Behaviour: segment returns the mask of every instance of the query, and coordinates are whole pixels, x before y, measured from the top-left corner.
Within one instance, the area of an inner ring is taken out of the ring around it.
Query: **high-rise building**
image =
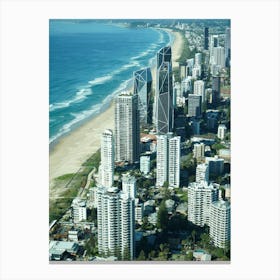
[[[214,65],[219,66],[219,70],[220,69],[225,67],[225,48],[220,46],[218,47],[213,47],[213,53],[212,60],[212,64],[216,64]]]
[[[220,201],[216,201],[211,204],[210,213],[210,224],[209,222],[210,230],[210,237],[215,247],[224,248],[229,245],[230,241],[231,231],[231,227],[230,222],[231,218],[231,210],[230,212],[231,207],[229,202],[228,201],[218,200]]]
[[[140,159],[140,171],[144,173],[146,176],[150,171],[150,156],[141,156]]]
[[[182,79],[181,86],[181,91],[183,96],[185,97],[189,96],[188,95],[192,90],[192,79],[190,76],[188,77],[183,80]]]
[[[165,182],[168,180],[168,176],[167,172],[168,168],[168,135],[158,135],[157,138],[157,159],[156,178],[156,185],[159,186],[163,186],[164,182]]]
[[[227,129],[225,125],[224,124],[220,124],[218,127],[217,136],[219,139],[223,140],[225,137],[226,131]]]
[[[178,188],[180,184],[180,159],[181,153],[180,148],[181,138],[180,136],[176,136],[169,139],[169,143],[168,160],[168,178],[169,186]]]
[[[188,187],[188,220],[194,224],[202,227],[205,225],[209,225],[210,215],[210,211],[211,203],[218,200],[218,192],[219,194],[218,186],[211,184],[209,185],[205,182],[191,182]]]
[[[114,141],[113,134],[112,130],[108,129],[107,129],[102,133],[101,140],[101,158],[100,169],[99,169],[101,173],[100,176],[100,181],[99,183],[103,186],[108,188],[112,186],[113,185],[114,177]]]
[[[72,207],[72,213],[71,211],[73,222],[76,223],[83,221],[85,221],[87,218],[86,203],[85,201],[78,198],[75,198],[72,202],[71,209]]]
[[[231,30],[228,26],[228,28],[226,28],[225,35],[225,52],[226,66],[229,67],[230,65],[231,49]]]
[[[206,182],[208,185],[209,179],[209,168],[208,164],[202,163],[203,164],[198,164],[196,168],[196,182]]]
[[[134,72],[133,76],[134,80],[134,94],[138,95],[138,102],[139,114],[140,124],[143,125],[150,124],[152,121],[152,106],[151,101],[152,81],[152,77],[150,68],[146,68],[138,71]]]
[[[188,96],[188,117],[197,117],[201,116],[201,103],[202,97],[200,95],[190,94]]]
[[[136,179],[135,177],[128,174],[123,174],[122,179],[122,191],[129,194],[131,198],[135,199],[136,195]]]
[[[196,80],[198,81],[194,81],[194,89],[193,94],[202,96],[202,103],[206,101],[205,92],[205,84],[203,80]]]
[[[195,65],[200,65],[202,62],[202,54],[200,53],[195,53]]]
[[[132,163],[139,161],[140,143],[140,128],[139,121],[138,100],[138,96],[127,92],[123,92],[116,98],[115,103],[115,160],[118,162],[122,161],[126,161]]]
[[[187,63],[185,62],[183,63],[179,63],[180,73],[180,80],[182,80],[186,78],[187,76]]]
[[[209,29],[210,28],[206,27],[204,29],[204,50],[208,50],[209,48]]]
[[[173,133],[169,133],[165,135],[157,135],[157,169],[156,186],[163,186],[164,182],[168,182],[170,186],[175,187],[179,187],[180,181],[180,136],[173,137]]]
[[[209,174],[220,175],[224,172],[224,159],[220,158],[216,155],[213,157],[206,157],[205,160],[205,164],[206,162],[209,166]]]
[[[212,102],[216,107],[219,104],[220,100],[220,77],[218,76],[216,76],[212,78]]]
[[[158,134],[165,134],[173,130],[174,115],[173,104],[173,97],[172,74],[172,70],[171,47],[169,46],[161,49],[157,54],[157,68],[156,87],[156,91],[155,102],[156,106],[155,120],[156,130]]]
[[[114,256],[120,259],[132,260],[135,256],[135,240],[134,236],[135,226],[135,211],[134,200],[129,193],[121,191],[114,187],[106,189],[102,187],[98,187],[97,195],[98,195],[97,215],[98,231],[98,253],[105,256]]]
[[[193,153],[193,157],[197,159],[198,160],[200,160],[204,158],[205,144],[203,143],[196,143],[194,144]]]

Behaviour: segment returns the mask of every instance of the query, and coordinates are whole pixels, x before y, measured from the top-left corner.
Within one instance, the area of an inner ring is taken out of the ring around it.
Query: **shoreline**
[[[64,136],[60,138],[56,144],[49,148],[49,174],[50,192],[54,183],[54,179],[62,175],[77,172],[83,163],[100,148],[101,134],[106,129],[112,129],[114,132],[114,98],[113,96],[108,108],[107,108],[99,114],[88,119],[82,124]],[[172,31],[171,29],[162,29],[174,36],[173,43],[171,40],[172,54],[172,64],[174,68],[179,63],[175,61],[179,58],[183,48],[183,41],[180,33]],[[155,72],[156,70],[155,65],[151,69],[154,87],[155,85]],[[127,88],[126,90],[131,90],[131,88]]]

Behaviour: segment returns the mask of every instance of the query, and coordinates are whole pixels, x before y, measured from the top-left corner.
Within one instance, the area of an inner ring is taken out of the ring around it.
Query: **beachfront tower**
[[[125,162],[133,163],[139,161],[140,139],[139,115],[138,106],[138,96],[127,92],[123,92],[119,95],[118,95],[115,101],[115,160],[118,162]]]
[[[152,77],[150,68],[146,68],[138,71],[134,72],[133,76],[134,86],[134,94],[139,96],[138,97],[138,102],[139,114],[140,124],[143,125],[151,124],[152,120],[152,105],[151,103]]]
[[[101,140],[101,155],[100,174],[100,183],[102,186],[107,188],[112,187],[114,179],[114,139],[112,130],[108,129],[107,129],[102,133]]]
[[[157,64],[156,83],[155,106],[155,120],[156,130],[158,134],[165,134],[169,132],[172,132],[173,128],[173,121],[174,116],[173,103],[173,97],[172,74],[172,62],[171,47],[169,46],[161,49],[157,54]]]
[[[135,226],[135,211],[134,200],[129,193],[122,191],[115,187],[106,189],[102,187],[98,187],[97,194],[97,212],[98,234],[98,253],[104,256],[114,256],[118,258],[118,260],[132,260],[135,256],[135,240],[134,236]]]

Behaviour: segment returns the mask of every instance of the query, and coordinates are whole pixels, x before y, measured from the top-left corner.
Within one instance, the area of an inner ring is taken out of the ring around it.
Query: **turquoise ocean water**
[[[89,118],[107,109],[113,97],[123,90],[132,85],[132,78],[133,72],[142,68],[150,66],[155,62],[156,52],[162,47],[171,43],[172,39],[169,34],[162,30],[150,28],[130,28],[114,25],[110,23],[82,20],[50,20],[49,45],[49,142],[52,147],[61,137],[70,132]]]

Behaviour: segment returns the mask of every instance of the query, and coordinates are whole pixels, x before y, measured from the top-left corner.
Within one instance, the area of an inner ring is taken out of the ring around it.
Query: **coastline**
[[[100,140],[102,132],[106,129],[110,129],[114,130],[114,103],[112,99],[110,107],[98,115],[91,118],[71,132],[60,139],[49,151],[49,174],[50,192],[52,192],[52,187],[54,184],[54,179],[62,175],[77,172],[83,163],[100,148]],[[175,61],[179,58],[183,48],[183,41],[180,33],[172,31],[171,29],[162,29],[174,36],[172,44],[172,63],[173,67],[178,67],[178,62]],[[155,86],[155,66],[151,70],[153,79],[153,83]]]

